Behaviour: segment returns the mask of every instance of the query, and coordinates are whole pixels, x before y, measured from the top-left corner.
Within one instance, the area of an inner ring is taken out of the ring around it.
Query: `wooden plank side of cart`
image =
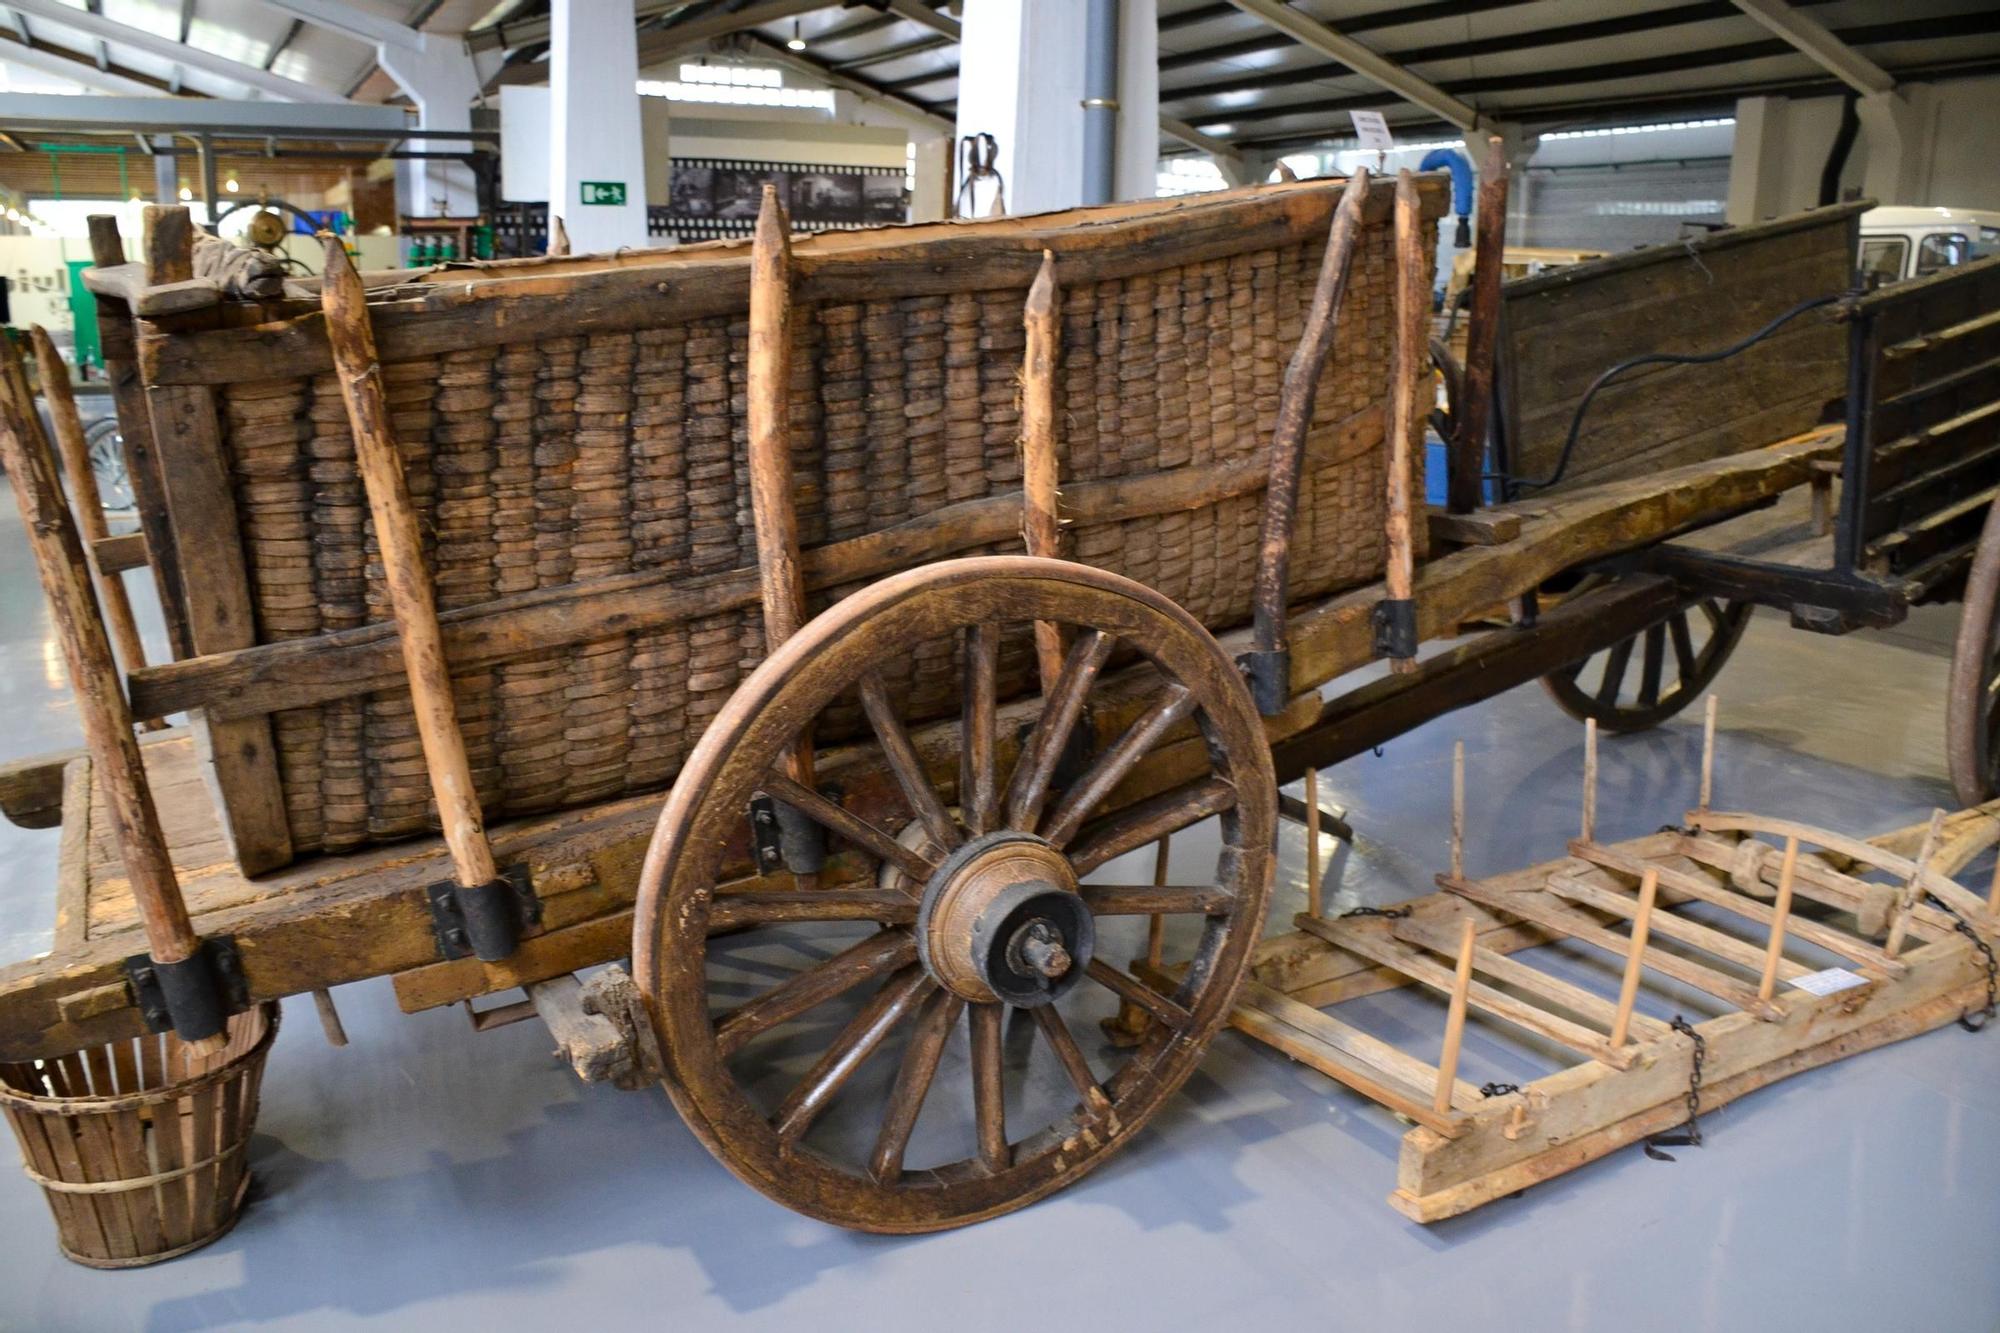
[[[545,922],[506,963],[439,962],[424,888],[450,876],[445,850],[435,839],[308,861],[249,883],[240,899],[203,913],[197,885],[190,894],[202,934],[234,937],[254,999],[274,998],[382,975],[395,975],[405,1008],[424,1008],[503,990],[625,955],[639,867],[659,809],[659,796],[649,794],[586,809],[495,826],[495,850],[505,861],[524,860],[563,891],[547,895]],[[1421,638],[1447,636],[1464,619],[1520,594],[1574,565],[1647,544],[1682,528],[1737,512],[1807,481],[1814,461],[1838,453],[1839,430],[1821,430],[1723,459],[1516,506],[1492,519],[1515,536],[1503,544],[1464,548],[1419,566],[1415,589]],[[136,931],[87,932],[80,946],[0,970],[0,1047],[17,1059],[132,1035],[141,1030],[122,972],[124,958],[143,949]],[[1302,731],[1319,716],[1318,687],[1374,658],[1369,613],[1383,591],[1373,585],[1340,594],[1294,616],[1293,707],[1266,722],[1273,742]],[[1112,810],[1173,787],[1200,767],[1186,729],[1113,793]],[[871,747],[827,752],[823,768],[840,781],[859,813],[894,805],[893,781],[871,764]],[[1144,705],[1151,673],[1140,667],[1104,684],[1091,718],[1100,743],[1117,736]],[[932,773],[947,779],[956,765],[957,723],[947,721],[915,732],[919,750]],[[1029,698],[1003,708],[1004,736],[1032,717],[1039,701]],[[833,880],[873,873],[856,856],[835,862]],[[727,857],[734,876],[750,873],[746,846]],[[1232,653],[1247,644],[1247,630],[1221,636]],[[790,881],[778,874],[759,885],[781,891]]]

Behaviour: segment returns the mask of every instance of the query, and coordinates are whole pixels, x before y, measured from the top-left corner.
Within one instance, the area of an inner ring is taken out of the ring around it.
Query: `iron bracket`
[[[239,954],[232,937],[207,937],[187,960],[163,964],[144,952],[125,958],[123,966],[135,1003],[149,1031],[157,1033],[172,1030],[184,1041],[197,1041],[223,1032],[228,1017],[250,1007],[248,989]]]
[[[1261,716],[1270,717],[1282,713],[1290,701],[1290,656],[1287,648],[1273,649],[1252,649],[1237,657],[1237,665],[1248,683],[1252,697]]]
[[[1374,652],[1377,657],[1404,659],[1416,657],[1418,647],[1416,611],[1414,598],[1378,600],[1373,609],[1371,618],[1374,631]]]
[[[427,886],[426,892],[440,955],[448,961],[475,956],[486,962],[500,961],[513,953],[524,928],[541,923],[542,907],[533,889],[531,869],[523,862],[502,868],[494,882],[467,888],[447,879]]]

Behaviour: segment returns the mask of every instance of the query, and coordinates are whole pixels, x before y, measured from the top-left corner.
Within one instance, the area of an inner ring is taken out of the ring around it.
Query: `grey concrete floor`
[[[1060,1327],[1605,1329],[2000,1330],[2000,1038],[1946,1029],[1784,1082],[1707,1117],[1708,1145],[1666,1165],[1629,1150],[1473,1214],[1424,1229],[1387,1207],[1403,1125],[1372,1104],[1262,1046],[1225,1033],[1185,1090],[1117,1160],[1051,1201],[972,1229],[909,1240],[852,1235],[786,1212],[735,1181],[685,1131],[662,1095],[580,1086],[529,1023],[475,1036],[457,1011],[401,1016],[386,981],[339,991],[353,1046],[330,1050],[305,1005],[293,1003],[272,1058],[252,1160],[259,1187],[236,1231],[205,1251],[146,1271],[96,1274],[61,1260],[41,1197],[21,1175],[0,1170],[0,1327],[28,1329],[656,1327],[999,1330],[1053,1321]],[[1949,798],[1941,761],[1941,703],[1953,614],[1922,610],[1898,630],[1830,642],[1760,616],[1718,686],[1723,702],[1718,800],[1868,833],[1915,821]],[[1349,808],[1360,839],[1331,869],[1335,904],[1393,901],[1425,892],[1445,859],[1451,742],[1465,740],[1470,764],[1469,870],[1493,873],[1558,853],[1576,818],[1580,731],[1533,686],[1421,729],[1324,775],[1323,798]],[[0,759],[74,743],[75,721],[12,503],[0,505]],[[1647,832],[1685,809],[1696,787],[1697,724],[1606,741],[1599,825],[1614,838]],[[47,948],[55,834],[0,827],[0,960]],[[1424,996],[1398,991],[1341,1011],[1420,1054],[1435,1051],[1442,1010]],[[1475,1023],[1461,1074],[1476,1081],[1539,1072],[1534,1056]],[[1282,923],[1303,899],[1303,846],[1287,835],[1272,920]],[[1645,1008],[1670,1015],[1687,997],[1648,994]],[[1589,976],[1587,960],[1555,958],[1552,965]],[[141,605],[157,653],[157,610]]]

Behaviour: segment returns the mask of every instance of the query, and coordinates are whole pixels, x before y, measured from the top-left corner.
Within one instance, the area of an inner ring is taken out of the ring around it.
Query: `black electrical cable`
[[[1798,316],[1844,299],[1846,292],[1811,298],[1791,308],[1739,342],[1714,352],[1701,354],[1647,353],[1615,364],[1596,377],[1584,393],[1572,417],[1564,444],[1552,472],[1542,479],[1516,478],[1503,473],[1487,474],[1486,479],[1502,480],[1510,495],[1523,488],[1544,489],[1561,480],[1571,460],[1586,412],[1597,393],[1625,372],[1647,365],[1700,365],[1716,363],[1738,354],[1761,341]]]

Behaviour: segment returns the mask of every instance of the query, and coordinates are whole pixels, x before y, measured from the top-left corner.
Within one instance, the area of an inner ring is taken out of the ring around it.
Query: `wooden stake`
[[[311,992],[323,1033],[330,1046],[338,1048],[348,1046],[349,1040],[329,989],[319,988]]]
[[[1597,725],[1594,717],[1585,721],[1585,745],[1581,826],[1581,838],[1586,841],[1595,841],[1595,828],[1597,785]]]
[[[148,284],[155,286],[187,281],[194,277],[193,256],[195,230],[188,208],[178,205],[146,205],[143,212],[144,246],[146,252]]]
[[[1322,890],[1320,864],[1320,837],[1321,813],[1317,797],[1317,770],[1309,769],[1305,772],[1303,792],[1305,809],[1306,843],[1307,911],[1316,918],[1322,911]]]
[[[775,651],[798,631],[804,620],[805,593],[793,483],[790,424],[791,366],[791,266],[789,218],[774,186],[766,184],[763,191],[752,247],[746,413],[752,513],[758,557],[759,586],[767,653]],[[790,777],[809,788],[813,785],[812,745],[809,738],[794,748],[787,761]]]
[[[362,283],[340,238],[323,232],[324,261],[321,297],[329,343],[354,438],[357,464],[364,484],[402,650],[419,736],[443,830],[460,886],[486,886],[498,878],[455,709],[429,571],[425,565],[418,523],[383,390],[381,371]]]
[[[1711,807],[1712,794],[1717,712],[1717,696],[1711,692],[1706,698],[1705,709],[1698,809],[1706,811]]]
[[[1426,329],[1431,315],[1419,206],[1413,174],[1406,169],[1398,173],[1395,201],[1396,284],[1385,524],[1386,561],[1385,588],[1389,602],[1408,602],[1413,595],[1414,561],[1411,521],[1412,452],[1423,415],[1418,412],[1418,396],[1429,382]],[[1392,659],[1392,671],[1406,674],[1418,669],[1414,656]]]
[[[1619,999],[1608,1041],[1614,1048],[1624,1045],[1628,1036],[1639,984],[1644,965],[1644,956],[1650,929],[1650,919],[1655,905],[1659,878],[1657,869],[1650,867],[1642,874],[1637,908],[1632,922],[1630,944],[1625,964]]]
[[[1476,944],[1476,928],[1470,913],[1462,917],[1454,984],[1452,989],[1433,1105],[1439,1113],[1449,1112],[1466,1018]]]
[[[43,391],[64,468],[69,477],[74,512],[86,553],[94,573],[106,621],[119,658],[128,672],[142,669],[147,663],[122,575],[98,568],[94,553],[96,544],[110,534],[70,380],[68,367],[45,330],[37,324],[30,329]],[[166,723],[154,718],[145,722],[146,730],[163,730]]]
[[[184,962],[199,945],[190,923],[157,814],[104,623],[99,615],[81,539],[64,498],[54,456],[33,405],[18,350],[9,339],[0,338],[0,462],[10,478],[70,678],[92,763],[108,806],[112,831],[153,960],[164,963]]]
[[[1060,348],[1059,299],[1053,252],[1044,250],[1042,264],[1028,294],[1024,310],[1026,342],[1022,380],[1022,438],[1025,547],[1030,555],[1051,558],[1063,556],[1059,514],[1060,461],[1056,425],[1056,369]],[[1035,621],[1034,629],[1038,665],[1044,696],[1051,692],[1060,674],[1065,655],[1060,628],[1054,622]]]
[[[1463,396],[1449,452],[1448,507],[1454,513],[1470,512],[1482,503],[1486,440],[1491,420],[1509,182],[1502,138],[1490,136],[1486,160],[1480,171],[1476,207],[1476,246],[1463,373]]]
[[[1161,914],[1153,914],[1149,919],[1147,957],[1149,964],[1156,968],[1160,966],[1163,958],[1164,928],[1165,917]],[[1169,867],[1171,838],[1170,834],[1161,837],[1156,845],[1156,857],[1153,882],[1156,887],[1165,886],[1169,881]]]
[[[1945,812],[1941,809],[1935,809],[1919,851],[1914,861],[1911,873],[1899,897],[1883,950],[1891,959],[1898,956],[1907,933],[1912,913],[1925,894],[1922,886],[1923,872],[1941,844]]]
[[[546,248],[546,254],[551,257],[565,257],[571,253],[571,243],[561,215],[551,214],[549,220],[549,233]],[[766,186],[768,192],[772,187]]]
[[[1787,922],[1792,903],[1800,843],[1795,836],[1786,840],[1776,893],[1764,966],[1758,994],[1760,1000],[1770,1000],[1774,993],[1785,940]]]
[[[1464,747],[1462,740],[1454,743],[1452,782],[1451,842],[1450,847],[1450,872],[1454,879],[1463,878],[1464,870],[1463,844],[1464,840],[1465,790],[1464,785],[1465,774]]]

